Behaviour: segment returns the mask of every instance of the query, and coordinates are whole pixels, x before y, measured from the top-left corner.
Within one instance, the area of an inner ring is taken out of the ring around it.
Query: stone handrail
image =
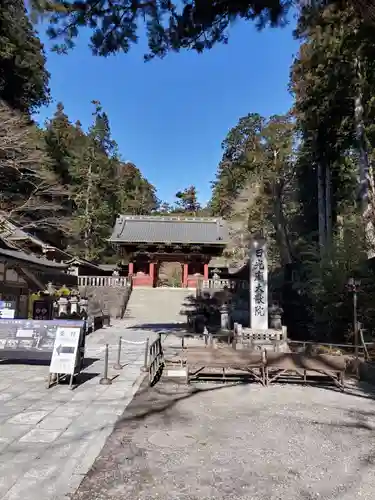
[[[78,276],[78,286],[85,287],[85,286],[102,287],[131,287],[131,279],[127,277],[115,276]]]
[[[242,289],[247,289],[248,287],[248,282],[243,280],[221,279],[210,279],[206,280],[201,280],[202,285],[202,289],[224,289],[226,286],[229,290],[237,286]]]
[[[260,343],[284,342],[288,342],[287,333],[287,329],[284,325],[281,330],[277,330],[270,328],[266,330],[259,330],[248,328],[244,328],[240,323],[234,323],[234,334],[237,340],[241,342]]]

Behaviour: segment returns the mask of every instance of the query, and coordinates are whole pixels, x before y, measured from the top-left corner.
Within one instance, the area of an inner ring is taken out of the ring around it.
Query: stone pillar
[[[63,314],[67,314],[68,302],[69,302],[67,298],[62,296],[58,299],[58,316],[62,315]]]
[[[134,273],[134,266],[133,262],[130,262],[128,265],[128,275],[133,275]]]
[[[183,266],[183,282],[182,284],[183,288],[187,288],[188,284],[188,263],[184,263]]]
[[[78,303],[79,299],[78,296],[74,295],[73,294],[70,298],[70,313],[73,314],[75,313],[78,314]]]
[[[223,304],[220,309],[221,319],[221,328],[222,330],[226,330],[229,329],[229,312],[227,304]]]
[[[86,298],[80,298],[79,303],[80,313],[82,314],[84,311],[87,317],[88,311],[88,299]]]
[[[204,266],[204,280],[208,280],[209,278],[208,263],[205,263]]]
[[[155,263],[151,262],[150,264],[149,262],[149,277],[150,275],[152,286],[154,282],[155,270]]]
[[[267,254],[267,248],[265,239],[261,238],[257,238],[252,240],[250,244],[250,267],[250,289],[250,328],[257,330],[268,330],[268,277]]]

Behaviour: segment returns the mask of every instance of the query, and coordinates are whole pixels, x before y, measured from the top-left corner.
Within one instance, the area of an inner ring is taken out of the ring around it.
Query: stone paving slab
[[[112,326],[92,333],[87,337],[85,358],[90,360],[90,365],[84,370],[80,384],[72,391],[66,383],[46,389],[49,366],[0,363],[0,500],[66,500],[77,488],[103,447],[115,424],[131,400],[141,381],[141,370],[144,360],[145,339],[153,341],[156,336],[153,332],[129,329],[129,324],[117,319]],[[109,377],[113,378],[112,385],[106,386],[99,385],[99,379],[103,375],[105,343],[110,345],[109,358]],[[121,362],[123,370],[113,370],[116,360],[119,336],[123,337]]]

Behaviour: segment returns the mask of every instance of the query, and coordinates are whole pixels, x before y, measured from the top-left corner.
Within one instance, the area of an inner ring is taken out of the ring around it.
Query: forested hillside
[[[113,252],[107,242],[117,215],[122,212],[137,215],[156,213],[182,213],[192,215],[201,213],[202,209],[197,200],[197,189],[191,186],[176,193],[176,204],[164,203],[157,198],[156,189],[142,174],[135,164],[123,161],[110,128],[110,120],[98,101],[92,102],[92,123],[86,130],[79,122],[73,123],[65,111],[63,103],[58,103],[52,117],[44,124],[38,126],[31,118],[40,107],[50,102],[49,79],[43,47],[26,13],[23,0],[2,2],[0,9],[0,123],[0,209],[4,215],[27,231],[37,235],[63,249],[88,259],[106,261],[110,260]]]
[[[112,251],[106,242],[118,213],[147,214],[221,215],[228,219],[231,227],[231,242],[226,251],[232,262],[246,260],[249,239],[255,235],[263,234],[268,239],[271,275],[271,296],[282,302],[286,320],[298,334],[316,336],[323,335],[342,340],[352,329],[352,297],[347,285],[349,278],[360,278],[359,318],[370,331],[375,330],[375,277],[371,258],[375,249],[374,217],[375,213],[375,184],[373,170],[375,155],[375,38],[373,25],[367,22],[354,2],[300,2],[295,36],[300,42],[300,48],[290,70],[290,90],[294,103],[286,115],[263,117],[253,108],[235,124],[223,141],[223,151],[208,208],[199,205],[196,186],[181,187],[172,205],[158,200],[156,189],[142,174],[136,165],[123,161],[110,127],[110,118],[99,102],[92,102],[92,121],[87,128],[72,122],[60,102],[48,122],[39,126],[32,121],[35,111],[50,102],[49,79],[42,45],[28,17],[22,0],[5,0],[0,8],[0,207],[3,216],[60,247],[89,259],[110,261]],[[150,48],[155,56],[184,47],[183,40],[176,38],[174,47],[168,46],[168,39]],[[98,37],[96,46],[99,55],[123,50],[118,40],[106,40],[111,46],[103,46]],[[198,50],[208,49],[226,39],[219,34],[205,44],[192,47]],[[283,13],[276,8],[269,19],[276,26],[280,21]],[[69,17],[63,10],[54,17],[57,24]],[[261,20],[265,5],[252,17]],[[230,11],[211,15],[225,17]],[[52,30],[52,36],[65,35]],[[222,35],[229,25],[224,23]],[[241,16],[237,9],[232,16]],[[208,20],[207,30],[213,29]]]
[[[312,336],[324,334],[342,339],[352,328],[352,297],[347,284],[349,277],[360,278],[360,320],[371,330],[375,328],[374,293],[374,273],[371,259],[374,248],[374,185],[373,166],[375,142],[374,116],[375,74],[374,70],[375,40],[374,29],[365,23],[351,5],[345,8],[330,5],[321,9],[305,8],[301,10],[295,35],[302,44],[290,70],[290,90],[294,99],[292,109],[284,116],[263,117],[252,110],[231,129],[222,144],[223,154],[213,186],[211,204],[212,214],[223,214],[230,221],[232,241],[227,250],[228,256],[234,261],[246,258],[249,238],[260,233],[267,237],[272,271],[271,285],[275,297],[282,297],[285,313],[293,318],[291,322],[299,333],[309,331]]]

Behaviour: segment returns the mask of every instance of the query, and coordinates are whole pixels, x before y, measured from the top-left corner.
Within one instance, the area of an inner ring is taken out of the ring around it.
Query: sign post
[[[50,386],[51,374],[56,374],[58,383],[59,380],[59,375],[70,375],[70,388],[72,385],[74,376],[77,366],[81,329],[79,328],[61,326],[57,328],[56,333],[50,366],[49,386]]]
[[[250,247],[250,328],[254,330],[268,330],[268,276],[267,253],[266,239],[260,238],[252,240]]]

